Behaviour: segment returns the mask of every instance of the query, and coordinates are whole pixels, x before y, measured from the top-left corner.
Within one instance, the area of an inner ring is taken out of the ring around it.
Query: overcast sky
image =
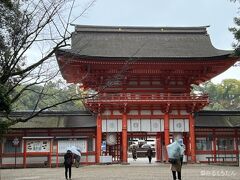
[[[89,25],[132,26],[200,26],[211,25],[208,29],[213,45],[217,48],[227,50],[232,49],[231,45],[234,40],[233,35],[229,32],[228,28],[233,26],[233,18],[237,15],[239,3],[231,3],[230,0],[97,0],[91,8],[87,12],[85,15],[73,23],[78,24]],[[235,78],[240,80],[240,67],[233,67],[212,80],[213,82],[218,83],[223,79],[230,78]],[[77,4],[82,4],[83,0],[77,0]]]

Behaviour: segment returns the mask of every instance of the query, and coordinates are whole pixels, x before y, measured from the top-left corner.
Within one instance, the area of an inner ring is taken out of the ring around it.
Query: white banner
[[[128,122],[128,127],[127,127],[129,132],[135,132],[163,132],[164,130],[164,123],[163,119],[129,119]]]
[[[170,132],[189,132],[189,120],[187,119],[170,119],[170,125],[169,123],[170,128]]]
[[[122,120],[120,119],[108,119],[106,120],[102,120],[102,132],[121,132],[122,130]]]
[[[78,139],[76,140],[59,140],[58,143],[58,153],[66,153],[67,149],[72,146],[76,146],[79,150],[80,149],[81,152],[87,152],[87,140]]]

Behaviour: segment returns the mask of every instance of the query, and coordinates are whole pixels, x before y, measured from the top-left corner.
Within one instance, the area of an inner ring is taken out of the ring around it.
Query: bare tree
[[[45,106],[39,109],[38,104],[49,96],[56,96],[56,93],[53,94],[45,89],[45,85],[59,75],[59,71],[56,66],[55,53],[58,49],[69,46],[69,39],[71,38],[70,25],[75,20],[81,16],[94,4],[95,0],[90,1],[78,14],[73,14],[74,8],[79,7],[74,0],[20,0],[16,1],[6,0],[0,1],[0,111],[6,118],[0,120],[0,127],[2,132],[8,127],[18,122],[25,122],[36,116],[43,111],[67,102],[76,100],[80,100],[84,98],[78,93],[74,93],[65,99],[58,102],[46,103]],[[34,91],[36,93],[37,99],[31,114],[28,117],[14,118],[9,115],[15,104],[20,100],[22,96],[26,95],[30,91]],[[59,86],[59,90],[67,87],[64,85]],[[39,85],[37,90],[31,87]]]

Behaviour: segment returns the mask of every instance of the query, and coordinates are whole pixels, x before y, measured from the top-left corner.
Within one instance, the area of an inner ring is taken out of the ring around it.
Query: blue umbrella
[[[69,150],[74,154],[79,155],[77,156],[81,156],[80,149],[75,146],[70,146],[72,147],[68,147],[67,150]]]

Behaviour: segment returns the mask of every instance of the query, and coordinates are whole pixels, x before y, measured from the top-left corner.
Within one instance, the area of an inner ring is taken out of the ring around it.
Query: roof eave
[[[69,51],[71,50],[59,49],[56,53],[57,56],[63,55],[67,56],[71,56],[76,57],[87,59],[104,59],[119,60],[123,60],[131,58],[132,59],[153,59],[151,60],[162,59],[168,60],[179,59],[189,60],[193,59],[197,60],[212,59],[221,59],[229,57],[235,57],[233,53],[233,51],[226,51],[226,54],[217,55],[213,56],[201,56],[195,57],[183,56],[163,57],[119,57],[101,56],[95,56],[83,55],[76,53]]]

